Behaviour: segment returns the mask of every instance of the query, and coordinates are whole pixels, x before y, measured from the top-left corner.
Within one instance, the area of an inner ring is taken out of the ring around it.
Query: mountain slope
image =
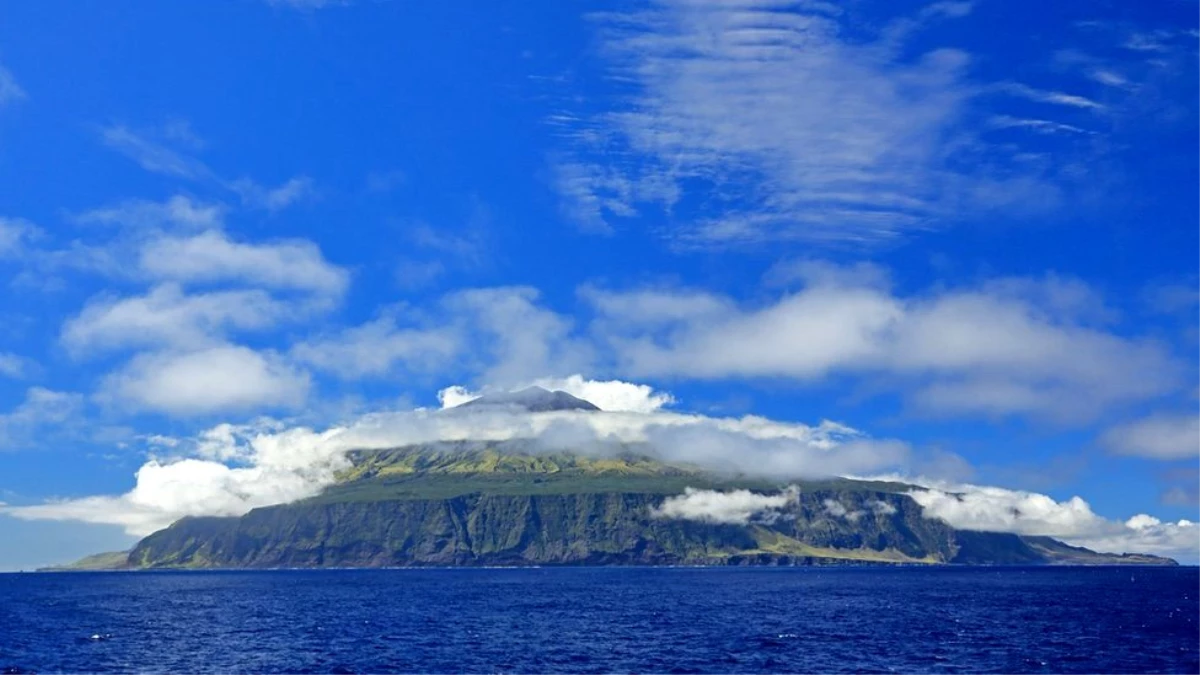
[[[599,407],[590,402],[562,391],[550,391],[540,387],[534,386],[514,392],[489,394],[457,406],[460,409],[481,408],[491,406],[515,407],[531,412],[563,411],[567,410],[600,411]]]
[[[55,566],[40,569],[37,571],[101,571],[127,569],[129,565],[129,551],[121,551],[119,552],[106,552],[90,555],[67,565]]]
[[[356,567],[424,565],[671,564],[701,565],[918,563],[991,564],[1173,564],[1155,556],[1114,556],[1072,547],[1047,537],[1023,537],[1013,534],[957,531],[941,521],[925,518],[919,505],[906,494],[911,485],[838,479],[800,484],[798,494],[782,508],[744,524],[671,519],[657,515],[664,501],[688,489],[747,489],[775,495],[783,484],[710,474],[693,467],[667,464],[635,453],[599,458],[569,453],[541,454],[522,450],[522,442],[492,443],[444,443],[351,454],[352,467],[322,495],[296,503],[257,509],[239,518],[186,518],[141,540],[126,558],[132,568],[285,567]]]

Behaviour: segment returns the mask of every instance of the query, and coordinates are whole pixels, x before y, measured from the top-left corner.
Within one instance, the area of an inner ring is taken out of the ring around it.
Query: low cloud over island
[[[254,508],[309,498],[335,482],[338,472],[349,467],[348,452],[448,441],[528,441],[520,447],[530,452],[568,450],[601,456],[636,449],[668,462],[689,463],[714,471],[783,481],[848,476],[901,480],[920,487],[907,493],[923,507],[926,518],[939,518],[955,528],[1053,536],[1105,552],[1143,552],[1195,558],[1198,532],[1191,521],[1165,523],[1144,513],[1120,521],[1102,518],[1080,496],[1059,502],[1043,494],[953,482],[914,473],[920,455],[902,441],[875,438],[847,426],[825,420],[815,425],[774,421],[760,416],[719,417],[669,410],[673,397],[645,385],[574,377],[537,380],[537,384],[562,390],[600,404],[601,413],[572,410],[533,412],[511,407],[455,407],[481,395],[456,385],[440,392],[443,409],[422,408],[373,412],[322,430],[265,418],[249,424],[218,424],[191,438],[151,437],[146,439],[150,457],[135,474],[135,486],[126,493],[52,501],[34,505],[1,507],[4,514],[30,520],[69,520],[122,526],[130,535],[144,536],[188,515],[239,516]],[[733,524],[769,517],[795,499],[797,487],[773,494],[690,489],[664,501],[654,516]],[[824,509],[831,516],[853,520],[867,514],[828,499]],[[869,505],[874,513],[886,515],[890,504]]]

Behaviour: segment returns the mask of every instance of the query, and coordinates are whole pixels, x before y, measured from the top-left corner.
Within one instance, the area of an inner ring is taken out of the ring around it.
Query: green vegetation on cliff
[[[926,518],[904,484],[840,479],[803,483],[785,506],[744,523],[665,518],[658,513],[663,501],[688,489],[746,489],[775,495],[784,484],[709,473],[692,466],[667,464],[633,452],[602,458],[569,453],[537,453],[523,450],[519,442],[492,444],[463,442],[350,453],[351,466],[321,495],[300,502],[256,509],[239,518],[187,517],[139,542],[123,563],[131,568],[195,568],[366,567],[426,565],[535,565],[558,564],[712,565],[919,564],[1171,564],[1163,558],[1099,554],[1047,538],[998,533],[957,531],[939,520]]]

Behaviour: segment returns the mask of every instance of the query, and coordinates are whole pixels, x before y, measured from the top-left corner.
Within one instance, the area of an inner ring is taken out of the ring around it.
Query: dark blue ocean
[[[0,574],[0,672],[190,673],[593,672],[811,672],[1200,673],[1200,572],[1195,568],[867,568],[737,569],[544,568],[536,569]]]

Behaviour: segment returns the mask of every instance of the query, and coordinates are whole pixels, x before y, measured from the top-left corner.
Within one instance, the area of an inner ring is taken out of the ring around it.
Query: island
[[[694,466],[664,462],[634,446],[606,455],[536,447],[520,439],[502,442],[456,441],[348,453],[349,467],[319,495],[300,501],[255,509],[239,517],[186,517],[142,539],[130,551],[92,556],[58,570],[252,569],[449,566],[639,565],[739,566],[892,565],[1175,565],[1175,560],[1151,555],[1100,553],[1043,536],[959,530],[926,515],[910,494],[921,487],[900,482],[842,479],[784,481],[720,474]],[[676,513],[668,505],[699,490],[776,496],[775,507],[739,521]],[[599,412],[594,405],[565,393],[527,390],[466,405],[515,405],[532,411],[574,409]]]

